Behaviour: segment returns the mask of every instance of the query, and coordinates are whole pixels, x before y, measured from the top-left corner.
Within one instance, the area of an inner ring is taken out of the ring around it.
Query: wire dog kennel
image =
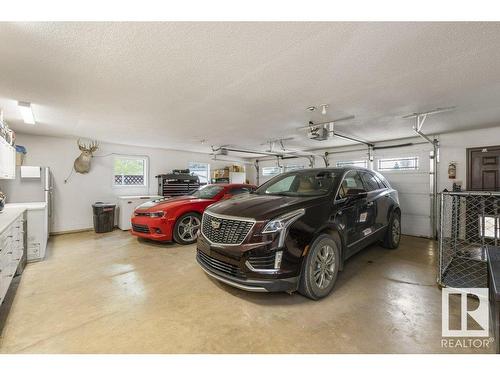
[[[441,192],[440,199],[439,261],[438,284],[443,287],[464,288],[487,288],[487,281],[486,246],[497,246],[500,241],[500,192]]]

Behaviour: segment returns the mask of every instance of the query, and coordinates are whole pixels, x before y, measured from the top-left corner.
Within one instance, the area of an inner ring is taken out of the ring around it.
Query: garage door
[[[378,171],[385,176],[394,189],[398,190],[402,215],[402,233],[415,236],[431,237],[431,208],[430,179],[429,175],[430,167],[430,152],[432,148],[429,144],[382,150],[375,150],[374,161],[374,169]]]
[[[402,215],[402,234],[426,237],[431,237],[431,202],[429,173],[430,169],[430,153],[432,149],[431,145],[421,144],[420,145],[378,150],[374,151],[374,169],[383,174],[394,188],[398,190]],[[368,167],[367,151],[353,151],[330,156],[330,166],[335,167],[340,167],[348,165],[354,165],[362,167]],[[273,172],[272,168],[277,166],[275,161],[261,162],[261,183],[273,177],[265,174]],[[294,159],[294,167],[302,166],[307,168],[307,161],[300,159]]]

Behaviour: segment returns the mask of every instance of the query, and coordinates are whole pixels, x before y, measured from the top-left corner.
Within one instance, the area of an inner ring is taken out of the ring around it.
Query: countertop
[[[25,203],[8,203],[4,206],[7,207],[18,208],[22,208],[30,210],[39,210],[44,209],[48,206],[46,202],[27,202]]]
[[[6,207],[1,211],[0,212],[0,233],[4,231],[7,227],[13,223],[17,217],[23,213],[26,209],[25,207],[7,207],[7,204]]]

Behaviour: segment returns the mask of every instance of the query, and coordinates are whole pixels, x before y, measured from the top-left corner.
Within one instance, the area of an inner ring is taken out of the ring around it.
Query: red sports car
[[[132,224],[131,233],[136,236],[153,240],[164,242],[173,240],[180,244],[190,244],[195,242],[197,237],[197,233],[201,225],[201,219],[203,211],[210,205],[222,199],[228,199],[235,195],[252,192],[256,187],[252,185],[244,184],[213,184],[204,186],[189,196],[178,197],[161,199],[145,203],[137,207],[131,220]]]

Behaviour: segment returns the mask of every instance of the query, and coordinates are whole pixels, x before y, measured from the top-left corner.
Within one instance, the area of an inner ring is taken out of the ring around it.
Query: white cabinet
[[[47,225],[48,215],[46,206],[44,209],[27,209],[27,216],[28,227],[27,240],[27,261],[31,262],[40,260],[44,260],[48,238]]]
[[[24,222],[22,213],[19,213],[11,223],[4,228],[0,234],[0,304],[2,303],[9,287],[23,256],[24,250]]]
[[[14,147],[9,144],[4,139],[0,137],[0,179],[15,179],[16,163],[16,152]]]
[[[27,261],[31,262],[43,260],[45,256],[48,238],[48,210],[47,203],[43,202],[33,202],[29,203],[9,203],[5,205],[6,209],[17,209],[21,208],[26,209],[27,231],[26,239],[27,243]]]

